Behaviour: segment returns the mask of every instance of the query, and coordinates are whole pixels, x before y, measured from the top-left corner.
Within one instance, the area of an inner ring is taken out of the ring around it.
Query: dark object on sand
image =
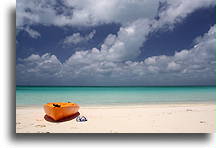
[[[80,117],[79,115],[76,119],[77,122],[83,122],[87,121],[86,117],[82,116]]]

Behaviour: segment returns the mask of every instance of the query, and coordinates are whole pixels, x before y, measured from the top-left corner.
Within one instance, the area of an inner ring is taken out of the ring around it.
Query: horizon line
[[[16,85],[16,87],[195,87],[208,86],[212,86],[212,87],[214,86],[215,88],[216,85]]]

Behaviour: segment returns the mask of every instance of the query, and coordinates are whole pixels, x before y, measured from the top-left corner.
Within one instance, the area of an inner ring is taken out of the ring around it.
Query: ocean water
[[[159,103],[197,102],[208,102],[215,101],[216,97],[216,87],[38,87],[16,86],[16,105],[39,105],[44,104],[48,102],[66,102],[68,101],[77,103],[81,105],[119,105],[136,104]]]

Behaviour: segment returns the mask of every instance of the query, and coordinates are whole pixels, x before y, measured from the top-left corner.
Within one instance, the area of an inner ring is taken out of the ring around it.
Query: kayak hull
[[[55,102],[51,103],[48,103],[43,105],[44,110],[47,116],[51,117],[53,120],[57,121],[64,118],[71,116],[77,113],[79,109],[80,108],[78,104],[72,103]]]

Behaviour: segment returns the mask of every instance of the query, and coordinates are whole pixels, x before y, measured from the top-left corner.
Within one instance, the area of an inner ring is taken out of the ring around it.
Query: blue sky
[[[16,24],[17,36],[16,34],[17,85],[94,85],[115,85],[119,86],[124,85],[215,85],[215,4],[213,0],[194,0],[190,2],[183,0],[156,0],[150,1],[98,0],[83,0],[79,1],[73,0],[34,1],[18,0],[17,3]]]

